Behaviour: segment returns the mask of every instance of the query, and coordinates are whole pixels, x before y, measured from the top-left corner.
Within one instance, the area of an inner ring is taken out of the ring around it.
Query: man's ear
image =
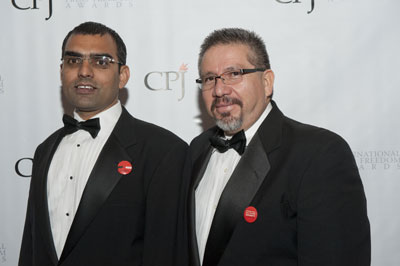
[[[121,89],[124,88],[128,81],[130,77],[130,71],[128,66],[126,65],[122,65],[120,68],[119,78],[120,78],[119,84],[119,88]]]
[[[63,69],[63,65],[61,62],[60,67],[60,80],[61,78]]]
[[[272,96],[273,92],[274,78],[274,74],[272,70],[270,69],[268,69],[263,72],[263,78],[265,93],[265,95],[269,98]]]

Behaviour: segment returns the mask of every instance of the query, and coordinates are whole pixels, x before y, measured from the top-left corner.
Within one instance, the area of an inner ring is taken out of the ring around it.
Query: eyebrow
[[[78,52],[70,51],[65,51],[64,56],[69,56],[80,57],[84,57],[84,55]],[[92,53],[88,55],[91,57],[94,56],[106,56],[112,58],[114,57],[107,53]]]

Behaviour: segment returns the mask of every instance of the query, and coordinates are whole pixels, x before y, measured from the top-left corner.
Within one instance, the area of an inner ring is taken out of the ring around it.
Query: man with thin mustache
[[[370,229],[363,186],[350,148],[340,136],[327,130],[297,122],[285,116],[272,99],[274,76],[263,40],[253,32],[236,28],[227,28],[212,32],[204,41],[201,47],[198,64],[200,77],[196,80],[199,84],[206,109],[217,124],[195,138],[190,145],[191,176],[188,193],[188,216],[190,266],[364,266],[370,265]]]
[[[179,196],[183,165],[186,157],[187,144],[169,131],[132,117],[119,101],[119,92],[127,84],[130,74],[126,61],[126,47],[120,36],[113,30],[99,23],[85,22],[71,30],[65,37],[62,48],[62,61],[60,71],[63,96],[74,108],[74,118],[64,114],[64,126],[39,145],[35,153],[26,219],[18,266],[175,266],[180,265],[177,254],[178,236],[184,227],[177,227],[178,219]]]

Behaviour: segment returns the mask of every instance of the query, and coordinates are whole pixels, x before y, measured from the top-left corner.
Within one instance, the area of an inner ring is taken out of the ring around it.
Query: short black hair
[[[67,34],[63,41],[62,48],[62,58],[63,58],[65,50],[66,43],[70,36],[74,34],[91,35],[99,35],[104,36],[102,35],[108,34],[112,37],[116,44],[117,48],[117,52],[118,60],[121,64],[121,65],[125,65],[126,63],[127,52],[126,47],[122,39],[117,32],[110,28],[100,23],[94,22],[88,21],[90,22],[85,22],[77,26]]]
[[[263,68],[270,69],[270,63],[268,54],[266,48],[265,44],[261,37],[255,33],[255,32],[239,28],[222,28],[214,31],[206,37],[201,46],[199,55],[198,64],[199,74],[201,65],[205,52],[213,46],[221,44],[225,45],[230,44],[241,44],[245,45],[249,47],[253,53],[248,56],[248,61],[252,64],[257,68]]]

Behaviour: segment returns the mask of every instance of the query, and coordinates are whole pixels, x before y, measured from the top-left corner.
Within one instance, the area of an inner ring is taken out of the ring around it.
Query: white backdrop
[[[265,39],[276,78],[274,98],[283,112],[294,119],[327,128],[340,134],[348,141],[354,152],[366,191],[372,235],[372,266],[400,266],[400,213],[398,208],[400,185],[400,108],[397,103],[400,96],[400,52],[400,2],[393,0],[368,1],[362,0],[205,0],[199,1],[183,0],[2,0],[0,4],[0,204],[0,266],[13,266],[17,264],[30,179],[19,175],[30,175],[31,160],[22,159],[15,170],[15,165],[21,158],[31,158],[37,145],[55,130],[62,126],[61,118],[64,111],[61,99],[59,73],[62,40],[69,30],[87,20],[98,21],[116,30],[124,40],[128,49],[128,61],[132,76],[124,93],[128,110],[137,117],[162,126],[174,132],[188,142],[203,130],[199,93],[194,81],[197,76],[197,56],[201,42],[212,30],[223,27],[240,27],[256,31]]]

